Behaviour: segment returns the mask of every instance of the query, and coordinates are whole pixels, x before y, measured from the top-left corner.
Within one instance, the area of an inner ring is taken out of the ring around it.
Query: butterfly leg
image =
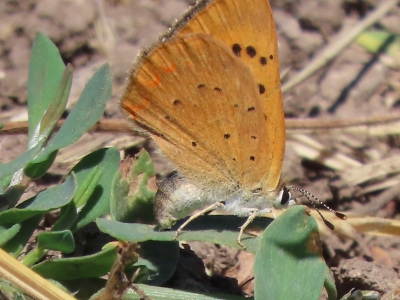
[[[273,208],[271,209],[271,213],[274,219],[276,219],[277,215],[276,217],[275,210],[277,209]]]
[[[253,211],[247,219],[245,223],[240,227],[240,230],[237,241],[239,245],[244,249],[242,250],[246,250],[246,246],[243,244],[242,240],[242,236],[244,232],[244,231],[249,224],[253,221],[258,214],[259,213],[259,209],[257,209]]]
[[[176,240],[178,236],[182,231],[190,222],[199,217],[206,214],[211,212],[211,211],[215,210],[219,207],[224,205],[224,202],[217,202],[210,205],[194,214],[189,217],[177,230],[174,237],[174,240]]]

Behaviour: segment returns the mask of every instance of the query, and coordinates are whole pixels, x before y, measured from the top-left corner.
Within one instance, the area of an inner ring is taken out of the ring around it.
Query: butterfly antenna
[[[328,206],[315,196],[311,193],[301,188],[300,188],[293,186],[289,186],[288,189],[293,189],[299,191],[302,195],[306,197],[315,209],[322,219],[326,225],[326,226],[332,230],[334,230],[334,225],[327,220],[322,214],[317,207],[315,203],[315,201],[319,203],[320,204],[337,217],[343,220],[347,219],[346,215],[345,215],[334,210]],[[300,197],[296,197],[294,200],[296,201]]]

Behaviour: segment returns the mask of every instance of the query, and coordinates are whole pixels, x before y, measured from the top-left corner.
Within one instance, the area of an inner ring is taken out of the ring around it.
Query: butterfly
[[[238,243],[243,247],[241,240],[244,229],[257,216],[277,208],[287,207],[295,203],[281,176],[285,147],[285,123],[281,90],[276,31],[270,5],[267,0],[202,0],[194,6],[154,45],[139,55],[130,76],[126,90],[122,97],[121,106],[130,118],[148,133],[158,146],[161,152],[175,167],[177,172],[166,178],[160,185],[155,199],[154,212],[161,228],[170,228],[177,220],[193,215],[179,228],[175,236],[193,219],[214,209],[223,209],[239,216],[246,216],[247,220],[240,229]],[[192,215],[195,211],[200,209],[199,213]]]

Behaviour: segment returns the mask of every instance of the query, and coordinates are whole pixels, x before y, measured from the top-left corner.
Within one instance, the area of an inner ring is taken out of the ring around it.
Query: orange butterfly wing
[[[190,180],[205,185],[212,184],[213,186],[239,184],[250,190],[260,188],[266,191],[274,190],[279,183],[285,144],[285,128],[281,94],[275,29],[268,1],[252,0],[255,10],[248,11],[249,1],[231,0],[220,0],[209,3],[203,1],[188,12],[184,19],[171,32],[166,35],[167,42],[157,45],[147,53],[143,54],[132,73],[128,87],[122,99],[122,106],[141,126],[147,129],[162,151],[177,167],[182,174]]]

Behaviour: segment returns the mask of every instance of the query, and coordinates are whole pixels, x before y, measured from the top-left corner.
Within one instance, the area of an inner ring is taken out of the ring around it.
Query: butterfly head
[[[293,199],[289,188],[284,185],[281,189],[277,196],[273,202],[273,207],[277,209],[283,209],[291,206],[297,204],[296,199],[296,198]]]
[[[311,193],[303,189],[293,186],[289,186],[283,185],[279,193],[273,203],[274,208],[280,209],[289,207],[293,205],[300,204],[299,201],[302,196],[308,199],[308,200],[318,213],[324,222],[329,228],[333,230],[334,226],[323,216],[315,204],[318,203],[323,206],[329,211],[333,214],[340,219],[345,220],[348,218],[345,215],[334,210],[325,204],[319,199]],[[300,196],[293,198],[290,190],[295,190],[300,192]]]

